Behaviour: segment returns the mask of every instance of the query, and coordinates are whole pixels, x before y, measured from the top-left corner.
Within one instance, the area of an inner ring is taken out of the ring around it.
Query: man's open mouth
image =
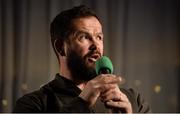
[[[100,55],[98,53],[94,53],[96,54],[92,54],[89,58],[88,56],[88,61],[92,62],[96,62],[96,60],[100,58]]]

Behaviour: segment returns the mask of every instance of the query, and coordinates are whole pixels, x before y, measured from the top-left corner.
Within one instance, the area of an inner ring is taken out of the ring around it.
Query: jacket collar
[[[65,78],[59,74],[56,74],[55,79],[53,80],[48,84],[51,89],[54,89],[52,90],[58,93],[62,93],[61,94],[63,93],[68,94],[75,96],[78,96],[81,92],[81,90],[76,86],[74,82]]]

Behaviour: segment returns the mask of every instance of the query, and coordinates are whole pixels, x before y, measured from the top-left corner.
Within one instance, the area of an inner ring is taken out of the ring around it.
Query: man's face
[[[83,18],[75,19],[73,22],[74,27],[74,31],[72,35],[70,35],[70,39],[67,48],[67,58],[68,66],[72,74],[72,75],[76,76],[73,78],[80,78],[78,79],[87,81],[95,77],[95,61],[103,55],[103,36],[102,27],[99,21],[94,17],[85,17],[87,18]]]

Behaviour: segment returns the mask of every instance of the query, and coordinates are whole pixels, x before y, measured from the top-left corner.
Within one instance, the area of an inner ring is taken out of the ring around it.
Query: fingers
[[[118,76],[111,74],[101,74],[101,75],[97,77],[97,81],[98,81],[103,84],[111,84],[116,83],[117,84],[121,82],[122,80],[122,78]]]
[[[101,74],[103,75],[100,75],[95,78],[87,83],[87,87],[88,86],[92,89],[100,91],[101,93],[106,91],[110,89],[114,89],[115,88],[117,84],[121,82],[121,77],[116,76],[111,74],[105,74],[107,75]]]
[[[110,100],[120,100],[121,98],[121,94],[116,94],[118,93],[113,90],[115,89],[111,89],[103,93],[102,92],[100,98],[101,96],[101,101],[104,102],[106,102]]]
[[[121,77],[116,76],[111,74],[103,74],[99,76],[98,77],[96,80],[98,83],[96,86],[100,91],[102,93],[109,90],[114,89],[115,89],[119,82],[120,84],[121,80]]]
[[[99,87],[99,91],[100,89],[101,93],[105,93],[104,92],[109,90],[117,88],[116,87],[116,85],[114,84],[105,84],[107,85],[103,85]]]
[[[132,113],[132,108],[130,102],[126,102],[116,101],[118,102],[114,101],[110,100],[111,101],[106,102],[106,104],[109,108],[110,107],[122,110],[125,112],[130,113]]]
[[[101,101],[104,102],[106,107],[108,107],[112,109],[118,109],[114,112],[118,112],[116,111],[119,110],[122,112],[127,112],[132,113],[132,109],[131,104],[129,101],[129,100],[126,95],[122,92],[120,90],[116,84],[116,87],[113,89],[108,89],[110,90],[103,92],[105,93],[101,93],[100,98],[101,96]]]
[[[110,89],[110,90],[100,94],[102,95],[99,97],[101,97],[101,101],[104,102],[106,102],[110,100],[119,101],[128,101],[128,99],[126,95],[119,90],[119,87],[118,89],[116,85],[116,88],[112,89]]]
[[[107,75],[101,74],[103,75],[100,75],[93,79],[88,82],[87,83],[83,90],[82,91],[79,96],[80,97],[86,101],[90,107],[94,105],[97,99],[100,95],[100,94],[112,89],[113,91],[117,86],[117,84],[121,82],[121,78],[111,74],[105,74]]]

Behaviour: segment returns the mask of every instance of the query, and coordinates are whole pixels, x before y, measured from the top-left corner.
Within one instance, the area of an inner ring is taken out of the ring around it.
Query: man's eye
[[[82,34],[78,36],[79,40],[89,39],[88,38],[88,36],[84,34]]]
[[[99,40],[103,40],[103,37],[101,36],[97,36],[98,41]]]

